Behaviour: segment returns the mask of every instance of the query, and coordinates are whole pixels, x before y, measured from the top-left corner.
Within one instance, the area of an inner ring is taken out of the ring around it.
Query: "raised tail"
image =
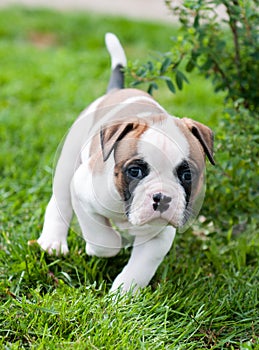
[[[106,46],[111,58],[111,65],[112,71],[110,79],[107,90],[107,92],[109,92],[114,89],[122,89],[124,86],[124,75],[123,68],[126,66],[127,62],[126,56],[123,48],[119,40],[114,34],[110,33],[106,33],[105,38],[105,40]]]

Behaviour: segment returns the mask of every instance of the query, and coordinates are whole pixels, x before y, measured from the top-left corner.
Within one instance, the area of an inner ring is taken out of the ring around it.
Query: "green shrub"
[[[259,154],[258,144],[259,140],[259,124],[248,110],[240,107],[238,112],[234,109],[228,109],[225,114],[216,131],[216,150],[217,164],[215,168],[208,171],[207,188],[207,194],[204,205],[204,211],[209,220],[213,220],[221,229],[232,230],[236,233],[240,233],[246,229],[248,223],[259,223],[259,214],[258,210],[259,206],[259,168],[258,164]]]

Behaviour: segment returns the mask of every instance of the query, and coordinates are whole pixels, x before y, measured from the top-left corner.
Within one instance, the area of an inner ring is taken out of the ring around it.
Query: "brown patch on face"
[[[114,173],[115,175],[115,184],[120,194],[123,195],[123,189],[125,186],[122,175],[122,169],[125,163],[133,159],[137,154],[137,146],[139,138],[148,128],[148,123],[144,120],[137,118],[132,118],[126,123],[115,123],[110,126],[104,127],[100,134],[94,135],[90,148],[89,165],[93,173],[104,172],[105,163],[109,157],[114,157],[115,163]],[[111,155],[113,150],[114,155]]]
[[[122,198],[125,200],[125,193],[127,186],[125,178],[124,170],[127,165],[134,161],[137,157],[137,147],[140,136],[146,131],[148,127],[147,123],[135,123],[132,129],[121,141],[117,143],[114,150],[115,166],[114,171],[115,181],[115,185]]]
[[[137,146],[139,139],[143,133],[147,130],[148,126],[147,122],[143,120],[137,119],[131,123],[128,124],[131,125],[131,130],[125,135],[121,141],[116,144],[114,158],[115,156],[115,164],[117,164],[130,158],[137,153]]]
[[[151,115],[146,119],[128,116],[127,121],[123,121],[121,122],[115,121],[109,126],[103,127],[101,130],[101,135],[98,134],[93,137],[90,147],[89,156],[89,166],[94,171],[101,172],[104,168],[104,163],[109,157],[112,151],[116,149],[114,153],[115,163],[119,163],[122,158],[129,159],[136,149],[138,140],[142,134],[146,131],[149,126],[162,123],[167,118],[163,113]]]

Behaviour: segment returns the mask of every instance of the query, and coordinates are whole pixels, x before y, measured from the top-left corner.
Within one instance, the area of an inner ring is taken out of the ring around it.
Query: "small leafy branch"
[[[134,81],[132,86],[147,82],[149,93],[158,88],[157,82],[161,80],[165,81],[170,91],[176,93],[175,83],[179,90],[183,87],[183,83],[188,82],[185,72],[190,72],[196,69],[208,78],[211,78],[215,86],[215,91],[226,91],[227,100],[232,101],[235,105],[244,107],[253,113],[258,112],[259,104],[258,84],[259,78],[259,54],[258,33],[259,17],[258,10],[259,0],[183,0],[181,5],[175,5],[173,0],[164,0],[172,12],[178,16],[181,26],[178,37],[173,39],[173,45],[168,53],[159,53],[154,60],[150,61],[138,68],[133,66],[129,67],[130,74]],[[218,10],[220,6],[226,16],[220,16]]]
[[[168,88],[172,93],[176,93],[176,86],[180,91],[183,87],[183,83],[188,83],[188,80],[186,76],[179,67],[184,55],[183,53],[179,53],[179,57],[176,59],[172,53],[168,52],[163,54],[161,53],[157,54],[157,57],[145,63],[141,66],[135,65],[133,63],[129,63],[127,72],[133,79],[131,86],[135,87],[143,83],[148,85],[147,89],[148,93],[152,94],[153,90],[158,90],[158,81],[162,81],[165,82]]]

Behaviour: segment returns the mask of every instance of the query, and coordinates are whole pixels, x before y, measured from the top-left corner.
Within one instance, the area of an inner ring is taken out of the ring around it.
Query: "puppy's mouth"
[[[178,194],[177,196],[173,194],[173,191],[163,191],[159,190],[154,190],[148,193],[144,196],[135,196],[131,202],[130,201],[126,203],[126,211],[128,220],[132,225],[137,226],[142,226],[148,224],[155,226],[162,226],[171,225],[176,228],[181,226],[185,210],[185,205],[184,196],[182,199]]]
[[[148,218],[146,219],[137,217],[130,214],[128,216],[128,221],[134,226],[143,226],[147,224],[152,224],[158,226],[159,226],[166,223],[167,225],[167,221],[161,218]]]
[[[132,225],[137,226],[142,226],[148,224],[159,227],[169,225],[171,225],[176,228],[181,226],[182,219],[182,215],[180,215],[178,210],[173,209],[169,204],[162,204],[152,203],[148,207],[143,205],[142,207],[136,210],[127,212],[127,216],[128,220]]]

